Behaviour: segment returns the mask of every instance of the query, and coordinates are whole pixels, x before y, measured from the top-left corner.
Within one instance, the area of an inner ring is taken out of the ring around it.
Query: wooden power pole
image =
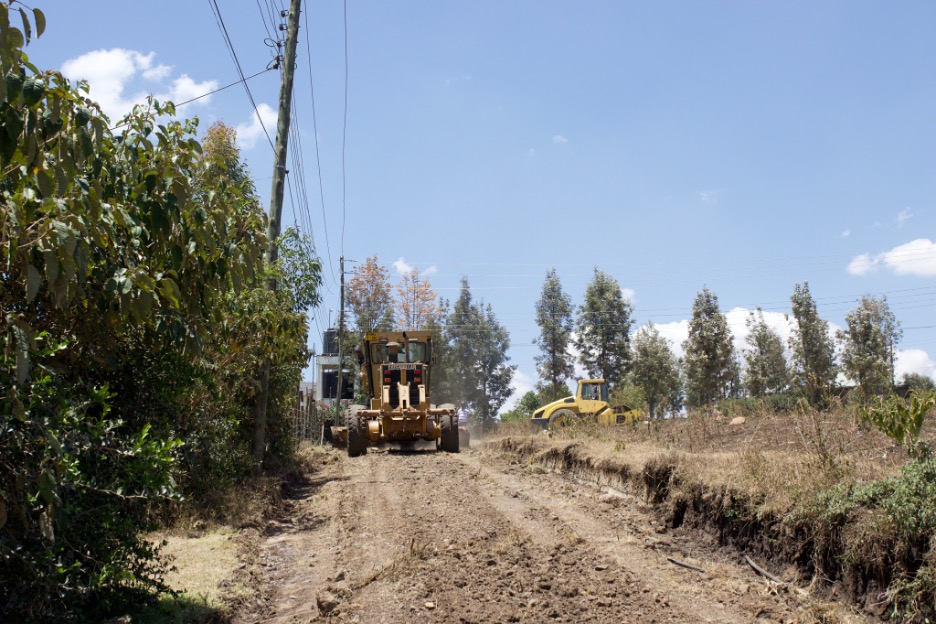
[[[291,0],[288,17],[285,53],[281,63],[283,72],[280,90],[272,190],[267,231],[268,239],[268,248],[266,254],[266,264],[269,268],[276,262],[278,255],[277,240],[281,232],[281,222],[286,171],[286,162],[291,114],[291,102],[298,35],[301,0]],[[267,424],[267,409],[271,363],[269,356],[262,366],[259,392],[255,409],[255,425],[253,451],[254,471],[255,475],[261,471],[265,452]],[[271,278],[269,285],[272,291],[276,289],[276,281]]]

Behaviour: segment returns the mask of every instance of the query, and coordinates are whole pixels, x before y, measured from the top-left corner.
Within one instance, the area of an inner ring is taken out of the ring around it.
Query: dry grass
[[[743,425],[732,425],[726,416],[693,414],[686,418],[638,423],[636,427],[603,428],[586,423],[557,432],[546,433],[523,422],[508,422],[486,440],[502,438],[527,439],[544,449],[576,443],[582,446],[583,453],[597,461],[610,461],[628,466],[637,473],[650,462],[664,460],[675,463],[678,482],[728,488],[758,502],[760,512],[781,514],[793,505],[839,483],[865,483],[897,474],[901,465],[907,460],[906,452],[877,431],[861,425],[851,410],[840,409],[830,412],[777,413],[766,411],[748,416]],[[936,438],[936,425],[930,421],[924,437]]]
[[[165,577],[170,587],[179,592],[200,598],[209,606],[220,606],[220,582],[228,576],[237,563],[237,546],[232,539],[233,532],[223,529],[197,536],[173,535],[155,535],[153,539],[165,539],[167,543],[161,551],[170,558],[174,569]]]

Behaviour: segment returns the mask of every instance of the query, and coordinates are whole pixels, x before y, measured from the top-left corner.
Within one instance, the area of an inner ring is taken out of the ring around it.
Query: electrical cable
[[[211,9],[216,19],[220,31],[243,84],[246,92],[262,129],[267,138],[271,148],[275,150],[275,146],[267,130],[246,80],[228,31],[221,15],[221,12],[216,0],[208,0]]]

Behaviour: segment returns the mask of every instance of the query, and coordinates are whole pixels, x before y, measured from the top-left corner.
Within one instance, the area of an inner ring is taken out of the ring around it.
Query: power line
[[[318,136],[317,119],[315,103],[314,83],[312,73],[311,46],[309,40],[309,30],[307,17],[308,13],[304,14],[308,66],[310,85],[310,93],[311,99],[314,139],[316,158],[317,171],[320,193],[320,202],[322,214],[327,257],[329,266],[333,280],[335,272],[330,247],[325,206],[324,189],[322,177],[321,160]]]
[[[251,75],[214,90],[174,105],[177,108],[225,90],[235,85],[254,78],[274,69],[273,67],[268,67]]]
[[[267,130],[260,114],[256,103],[248,85],[228,31],[221,15],[221,12],[216,0],[208,0],[211,9],[216,19],[220,31],[240,77],[252,106],[263,131],[268,140],[271,148],[275,150],[274,144]]]
[[[343,4],[344,10],[343,14],[344,18],[343,22],[344,30],[344,95],[343,118],[342,149],[342,219],[341,242],[341,255],[344,255],[344,242],[346,219],[346,155],[347,133],[348,101],[348,75],[349,71],[348,52],[348,21],[347,0],[344,0]]]

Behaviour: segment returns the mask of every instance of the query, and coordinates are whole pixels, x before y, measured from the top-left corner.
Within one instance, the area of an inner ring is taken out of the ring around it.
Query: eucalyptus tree
[[[586,287],[585,300],[578,313],[574,343],[579,352],[579,361],[591,376],[605,379],[611,387],[623,380],[629,369],[631,360],[630,339],[630,330],[633,324],[633,307],[623,293],[617,280],[595,267],[593,280]]]
[[[792,370],[794,382],[813,405],[820,405],[831,390],[837,373],[834,346],[827,322],[818,315],[816,303],[810,292],[808,282],[796,285],[791,297],[793,317],[795,321],[789,341],[792,352]]]
[[[746,321],[748,332],[746,340],[749,347],[742,352],[746,364],[743,383],[745,389],[751,396],[758,397],[785,391],[789,384],[789,368],[785,357],[783,341],[778,332],[765,322],[763,312],[758,308],[756,312],[752,312]]]
[[[461,291],[447,319],[449,382],[453,402],[470,413],[475,421],[487,427],[492,425],[498,412],[511,394],[510,386],[516,367],[508,364],[510,340],[508,332],[497,320],[490,305],[474,301],[467,277],[463,277]]]
[[[671,348],[668,340],[663,336],[651,321],[645,326],[638,329],[633,338],[633,356],[631,378],[634,384],[642,389],[651,418],[658,417],[664,412],[676,412],[682,408],[682,387],[679,370],[679,363]]]
[[[572,298],[563,291],[556,269],[552,267],[547,273],[540,298],[536,303],[536,321],[540,329],[540,335],[533,341],[541,349],[541,354],[535,357],[538,373],[542,381],[540,394],[545,401],[549,402],[569,393],[565,383],[574,373],[574,359],[568,350],[574,326]]]
[[[693,407],[709,406],[716,401],[731,395],[736,382],[737,368],[732,340],[732,335],[725,316],[719,309],[717,296],[706,287],[697,294],[693,307],[693,316],[689,323],[689,336],[683,344],[685,354],[683,368],[686,378],[686,394],[689,405]]]
[[[837,332],[837,338],[841,346],[841,362],[843,373],[858,385],[862,398],[866,400],[873,396],[880,396],[890,391],[894,384],[894,356],[896,344],[900,341],[902,334],[900,323],[890,309],[885,297],[877,298],[871,295],[866,295],[861,298],[858,306],[849,312],[846,318],[846,328]]]

